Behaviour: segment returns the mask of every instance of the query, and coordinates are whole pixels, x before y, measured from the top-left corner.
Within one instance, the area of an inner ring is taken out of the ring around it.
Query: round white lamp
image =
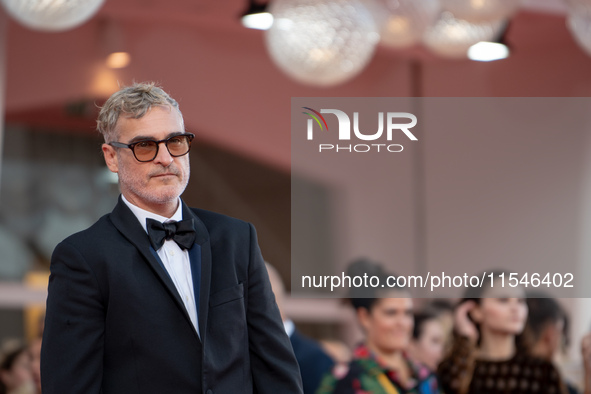
[[[384,0],[384,16],[379,19],[380,26],[381,44],[387,47],[397,49],[402,49],[407,48],[419,43],[427,28],[433,25],[437,20],[441,12],[439,0]]]
[[[332,86],[346,82],[361,72],[371,59],[379,39],[378,29],[373,17],[362,1],[356,0],[276,0],[271,3],[270,10],[274,18],[273,26],[265,32],[267,49],[273,62],[287,75],[300,83],[316,86]]]
[[[104,0],[1,0],[8,14],[26,27],[36,30],[47,31],[61,31],[73,28],[83,23],[92,17],[103,4]]]
[[[568,7],[567,25],[576,42],[587,55],[591,56],[591,0],[572,0],[567,3]]]
[[[448,58],[454,58],[458,59],[467,58],[468,49],[473,45],[481,41],[495,41],[501,34],[506,24],[505,20],[496,22],[475,24],[456,18],[448,12],[444,12],[438,22],[431,28],[429,28],[423,38],[424,45],[430,50],[440,56]]]
[[[440,0],[443,10],[451,12],[456,18],[465,20],[474,23],[495,22],[504,19],[510,18],[517,10],[519,6],[519,0]]]

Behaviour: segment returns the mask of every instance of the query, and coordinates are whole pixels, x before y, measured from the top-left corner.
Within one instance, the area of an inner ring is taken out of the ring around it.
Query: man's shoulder
[[[77,232],[69,236],[62,241],[62,243],[71,244],[91,244],[101,240],[105,238],[109,232],[112,232],[115,228],[109,218],[110,214],[105,214],[100,218],[91,226],[83,230]]]
[[[233,245],[240,247],[249,243],[254,239],[256,240],[256,234],[252,225],[246,221],[223,214],[198,208],[190,208],[192,212],[202,223],[213,245],[224,245],[225,248],[229,245]]]
[[[223,214],[216,212],[198,208],[190,208],[193,213],[205,224],[209,230],[212,226],[216,227],[218,226],[232,228],[238,228],[242,227],[247,228],[249,225],[249,223],[243,220],[236,218]]]

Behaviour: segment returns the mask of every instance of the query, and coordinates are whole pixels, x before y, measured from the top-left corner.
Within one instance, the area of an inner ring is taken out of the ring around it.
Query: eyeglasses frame
[[[131,149],[134,158],[140,162],[149,162],[155,160],[159,152],[160,143],[164,143],[169,154],[173,157],[180,157],[185,155],[189,153],[190,149],[191,143],[195,136],[193,133],[182,133],[173,135],[165,139],[160,140],[146,139],[139,140],[129,144],[127,144],[115,141],[109,142],[108,144],[115,147]],[[138,159],[134,150],[136,145],[143,142],[156,142],[156,149],[155,154],[153,158],[149,160],[142,160]],[[168,141],[177,137],[187,137],[189,146],[189,148],[186,153],[179,155],[175,155],[170,152],[168,145]]]

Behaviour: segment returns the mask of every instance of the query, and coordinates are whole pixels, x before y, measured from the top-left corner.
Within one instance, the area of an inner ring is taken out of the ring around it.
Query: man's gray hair
[[[97,129],[103,136],[106,142],[116,141],[117,137],[116,126],[119,119],[122,114],[127,117],[138,119],[142,117],[154,106],[165,106],[178,111],[181,116],[181,122],[183,122],[178,103],[160,87],[153,82],[145,82],[143,83],[134,83],[133,85],[122,88],[111,96],[100,109],[97,121]]]

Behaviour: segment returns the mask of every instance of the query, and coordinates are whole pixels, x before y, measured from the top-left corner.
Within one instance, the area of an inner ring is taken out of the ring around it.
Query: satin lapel
[[[200,305],[199,304],[200,297],[201,279],[201,245],[194,243],[192,247],[189,251],[189,257],[190,263],[193,288],[197,313],[197,316],[199,316]]]
[[[206,334],[207,321],[210,289],[212,260],[209,233],[205,225],[193,211],[183,202],[183,219],[194,218],[195,229],[197,234],[195,243],[200,244],[201,256],[201,273],[199,294],[198,321],[200,334],[202,343],[204,343]]]
[[[122,234],[126,238],[134,245],[156,274],[175,301],[177,305],[182,312],[193,329],[194,327],[178,292],[170,277],[164,268],[157,255],[151,247],[148,237],[137,218],[119,197],[118,203],[110,216],[110,218],[114,225]],[[194,329],[196,337],[197,332]]]

